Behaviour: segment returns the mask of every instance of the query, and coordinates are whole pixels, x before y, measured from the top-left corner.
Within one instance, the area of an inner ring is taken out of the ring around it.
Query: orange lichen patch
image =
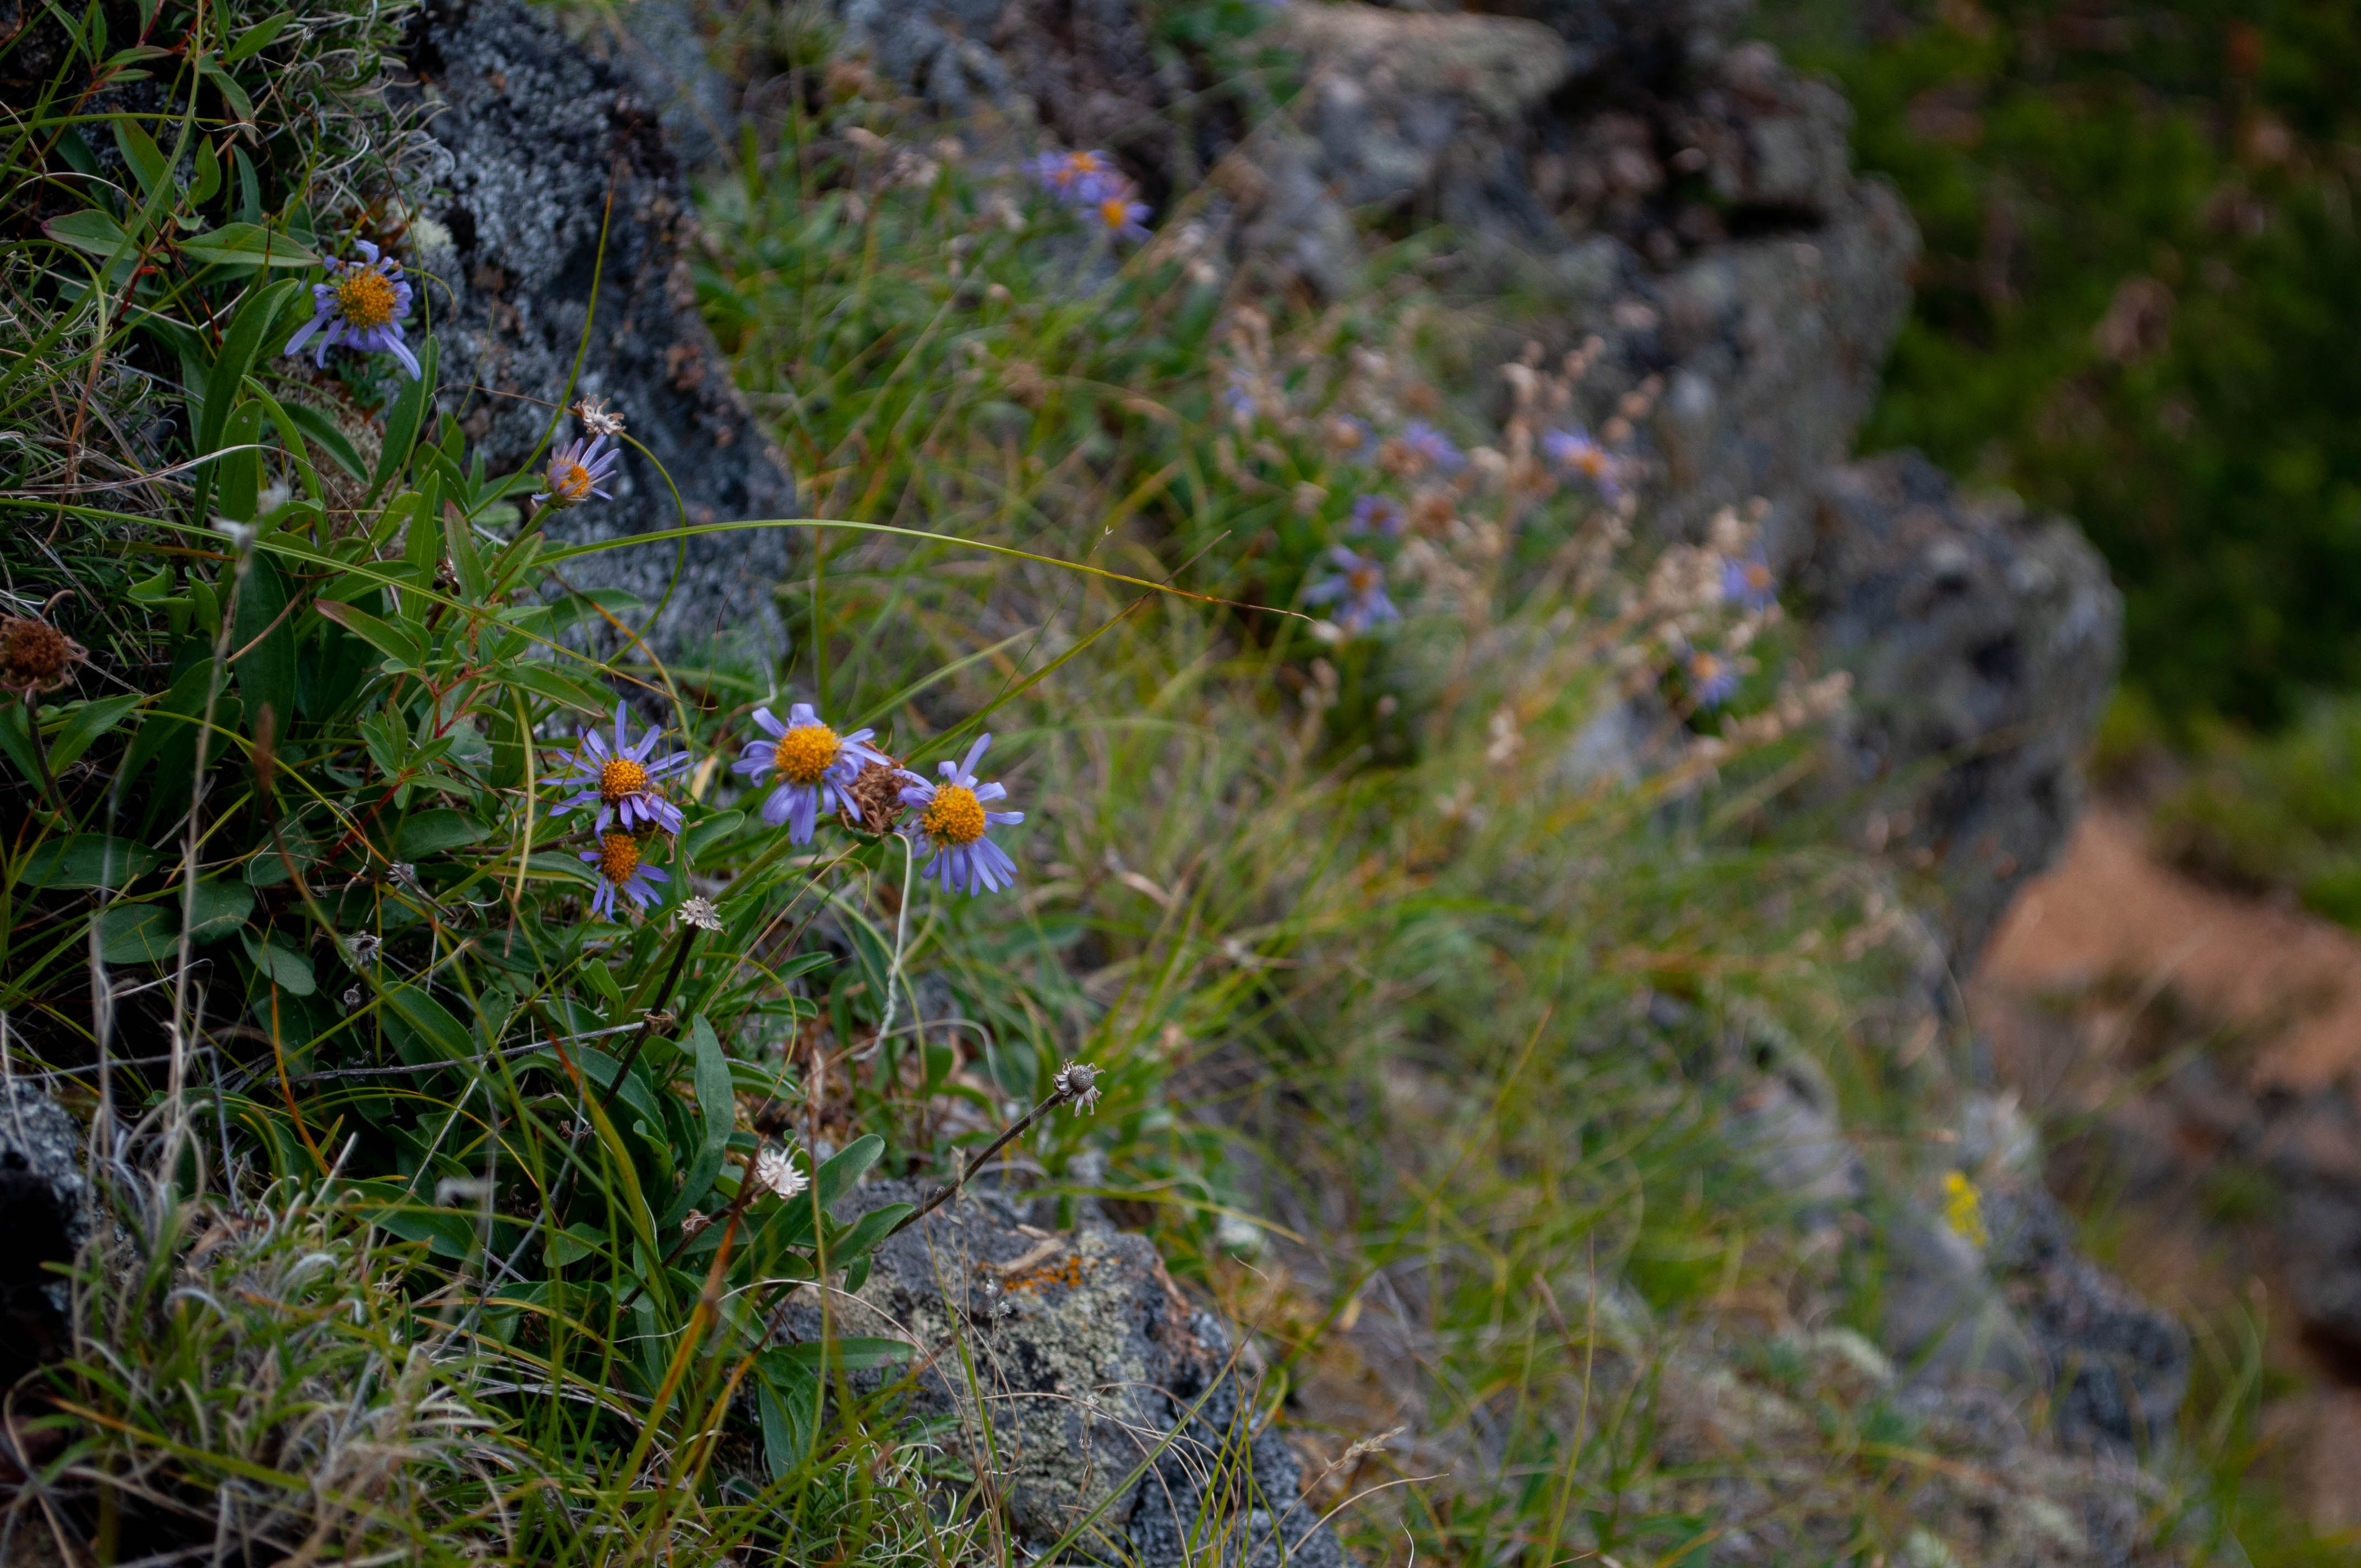
[[[1080,1255],[1069,1252],[1060,1258],[1013,1275],[1004,1280],[1004,1289],[1010,1292],[1021,1290],[1038,1290],[1053,1284],[1074,1289],[1082,1285],[1085,1261]]]

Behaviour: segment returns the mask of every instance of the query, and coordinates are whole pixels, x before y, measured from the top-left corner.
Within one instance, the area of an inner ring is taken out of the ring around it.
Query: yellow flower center
[[[392,320],[396,303],[395,285],[379,271],[372,269],[354,272],[334,286],[340,313],[353,326],[366,330],[384,326]]]
[[[1575,466],[1587,477],[1596,477],[1604,473],[1608,466],[1607,455],[1598,447],[1587,447],[1579,451],[1575,460]]]
[[[1104,200],[1100,204],[1100,215],[1104,225],[1111,229],[1120,229],[1130,220],[1129,203],[1126,198],[1118,196]]]
[[[834,730],[822,723],[792,727],[777,741],[774,753],[774,769],[778,776],[793,784],[808,786],[818,784],[840,753],[840,739]]]
[[[602,799],[610,804],[619,802],[645,789],[650,782],[647,771],[642,763],[627,758],[614,758],[602,764],[598,775],[598,790]]]
[[[983,806],[972,788],[956,784],[940,785],[921,817],[920,825],[930,838],[940,843],[961,846],[970,845],[983,836],[987,826]]]
[[[642,853],[638,840],[632,835],[618,832],[610,832],[601,837],[599,866],[602,875],[612,883],[621,884],[632,876],[641,864]]]
[[[1700,652],[1695,656],[1692,665],[1693,674],[1701,682],[1711,682],[1720,672],[1719,661],[1712,654]]]
[[[1744,569],[1743,579],[1749,589],[1759,591],[1767,589],[1773,586],[1773,574],[1765,563],[1749,563]]]
[[[1378,584],[1378,575],[1375,567],[1364,565],[1354,569],[1345,575],[1349,589],[1356,597],[1367,597]]]
[[[588,469],[580,463],[559,457],[553,460],[548,472],[551,499],[561,507],[571,507],[586,499],[592,490],[593,479]]]

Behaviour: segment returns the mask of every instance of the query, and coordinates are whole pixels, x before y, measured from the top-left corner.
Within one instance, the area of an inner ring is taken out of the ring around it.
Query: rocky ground
[[[2350,1530],[2361,1519],[2361,942],[2341,926],[2192,882],[2153,855],[2136,807],[2114,801],[2083,817],[2059,865],[2022,892],[1969,984],[1970,1009],[1992,1045],[1994,1068],[2035,1122],[2058,1130],[2051,1172],[2065,1188],[2096,1199],[2120,1237],[2112,1251],[2141,1288],[2197,1320],[2252,1312],[2267,1330],[2269,1364],[2281,1383],[2266,1413],[2267,1462],[2320,1530]]]

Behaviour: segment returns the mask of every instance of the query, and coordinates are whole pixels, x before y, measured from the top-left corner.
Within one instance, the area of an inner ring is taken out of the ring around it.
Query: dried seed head
[[[1052,1083],[1058,1096],[1071,1102],[1078,1113],[1093,1113],[1102,1091],[1095,1069],[1082,1062],[1068,1062],[1058,1072]]]
[[[53,691],[67,683],[74,665],[88,659],[86,650],[46,621],[25,617],[10,616],[0,620],[0,689],[21,695]]]
[[[703,895],[693,895],[683,902],[676,913],[677,918],[686,925],[710,932],[720,932],[723,928],[723,924],[712,901]]]
[[[871,762],[865,763],[844,791],[857,810],[857,819],[848,815],[847,824],[881,836],[893,830],[905,807],[899,795],[910,777],[898,769]]]

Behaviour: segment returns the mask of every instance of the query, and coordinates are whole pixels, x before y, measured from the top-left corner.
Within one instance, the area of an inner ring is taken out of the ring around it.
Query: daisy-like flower
[[[1029,160],[1025,167],[1044,190],[1076,207],[1093,205],[1125,179],[1105,153],[1087,149],[1063,153],[1045,152]]]
[[[329,349],[341,345],[365,352],[384,352],[392,355],[414,380],[422,374],[418,360],[403,340],[401,322],[410,312],[412,291],[397,260],[381,258],[379,247],[365,239],[353,242],[363,259],[356,263],[331,257],[324,263],[330,281],[313,285],[314,316],[288,341],[284,353],[292,356],[316,336],[315,364],[324,369]]]
[[[653,884],[670,881],[667,872],[645,862],[640,839],[629,831],[614,830],[601,834],[598,850],[581,851],[578,859],[598,868],[598,884],[592,900],[592,912],[608,920],[616,919],[616,895],[619,891],[638,909],[644,910],[661,897]]]
[[[796,1166],[790,1155],[775,1148],[764,1148],[757,1155],[751,1178],[755,1184],[774,1193],[783,1200],[792,1200],[807,1189],[809,1178]]]
[[[1339,570],[1315,585],[1303,595],[1306,603],[1340,601],[1334,620],[1347,633],[1359,634],[1377,623],[1400,620],[1400,612],[1385,591],[1385,569],[1381,562],[1341,545],[1331,547],[1331,560]]]
[[[1467,460],[1464,453],[1447,436],[1424,421],[1411,421],[1404,426],[1400,437],[1405,446],[1425,463],[1445,473],[1456,473],[1466,466]]]
[[[1137,194],[1128,183],[1105,189],[1090,208],[1092,219],[1111,236],[1134,243],[1145,242],[1150,236],[1145,222],[1153,213],[1149,205],[1137,199]]]
[[[578,400],[573,410],[583,429],[594,437],[608,438],[620,436],[625,431],[624,416],[619,411],[609,411],[605,407],[605,399]]]
[[[1740,682],[1739,673],[1729,660],[1705,650],[1692,650],[1684,660],[1684,668],[1690,691],[1697,705],[1704,708],[1717,708],[1736,691]]]
[[[1777,600],[1777,581],[1760,545],[1745,558],[1725,558],[1722,565],[1722,591],[1724,599],[1753,611],[1764,610]]]
[[[926,837],[932,855],[921,876],[939,879],[945,891],[964,891],[972,895],[1013,886],[1017,870],[1012,858],[986,836],[990,827],[1022,823],[1023,812],[986,810],[985,803],[1005,798],[1007,791],[1000,783],[979,784],[973,769],[992,740],[990,733],[981,735],[961,762],[942,762],[940,784],[919,782],[900,791],[901,802],[918,810],[917,828]]]
[[[1070,1060],[1060,1069],[1053,1080],[1053,1089],[1059,1097],[1071,1102],[1078,1113],[1093,1113],[1103,1091],[1099,1084],[1096,1069],[1088,1064]]]
[[[823,722],[811,704],[796,703],[784,724],[766,707],[755,709],[754,723],[772,739],[749,742],[732,771],[758,780],[776,780],[777,785],[762,806],[763,819],[774,826],[787,826],[790,844],[803,844],[813,839],[818,813],[823,809],[857,813],[858,807],[848,790],[864,764],[893,765],[891,759],[866,743],[874,731],[869,728],[843,737]]]
[[[1545,457],[1560,469],[1590,484],[1604,499],[1614,500],[1622,490],[1622,463],[1578,425],[1571,431],[1552,430],[1544,433],[1542,444]]]
[[[1400,536],[1405,526],[1408,516],[1400,501],[1391,497],[1365,493],[1355,499],[1346,527],[1348,532],[1356,534],[1373,532],[1390,537]]]
[[[618,820],[626,830],[638,831],[652,827],[675,835],[681,830],[683,818],[678,807],[663,796],[658,785],[690,764],[688,752],[655,753],[662,729],[651,727],[635,744],[627,741],[627,706],[619,700],[611,741],[594,728],[585,732],[581,750],[572,761],[570,772],[552,776],[544,782],[577,790],[555,809],[560,812],[596,807],[595,831],[602,831]]]
[[[579,438],[554,454],[544,473],[548,489],[532,496],[533,502],[548,510],[562,510],[577,506],[593,496],[611,499],[611,494],[600,487],[610,477],[621,454],[620,448],[608,449],[604,433],[586,441]]]

